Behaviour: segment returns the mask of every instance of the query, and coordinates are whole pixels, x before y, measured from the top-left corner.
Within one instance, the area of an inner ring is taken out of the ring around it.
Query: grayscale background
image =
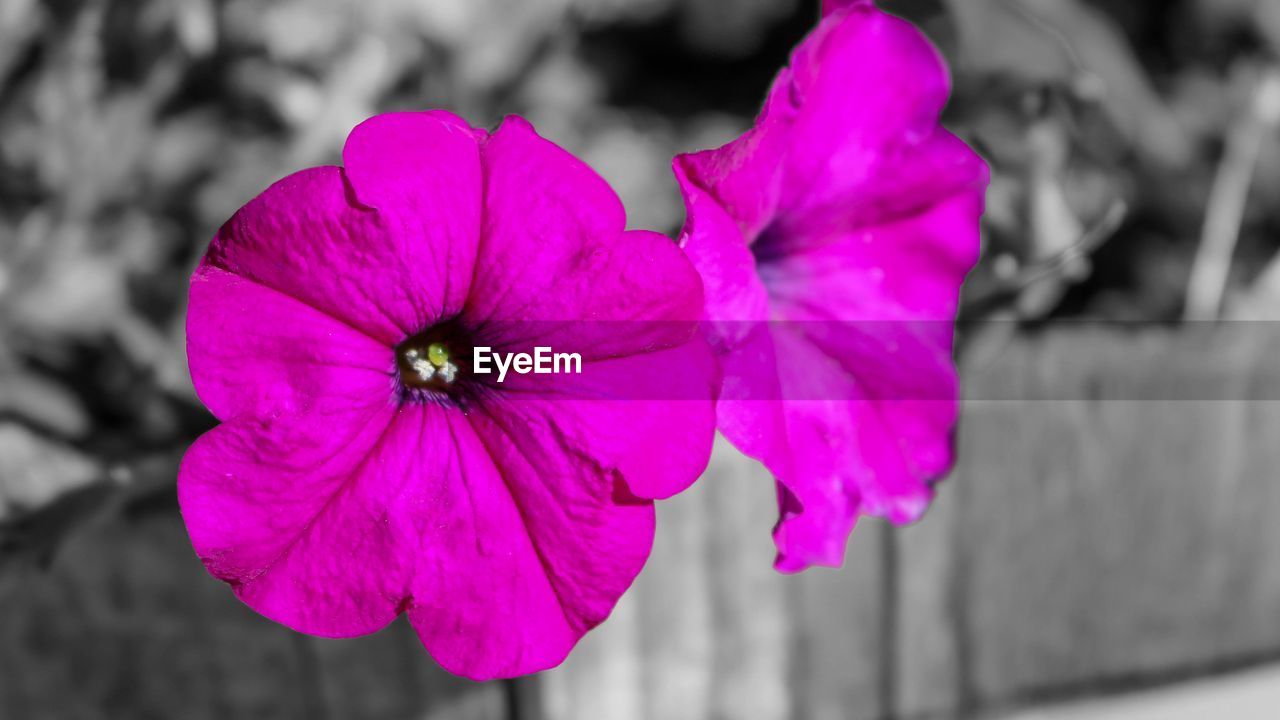
[[[1280,416],[1280,337],[1271,324],[1280,311],[1280,0],[885,0],[881,5],[918,23],[951,60],[957,88],[946,121],[992,162],[984,257],[966,289],[960,360],[968,395],[958,436],[962,460],[924,521],[904,530],[867,520],[852,536],[847,567],[784,578],[772,572],[773,485],[761,469],[720,447],[702,483],[660,508],[660,533],[650,565],[610,619],[561,668],[516,682],[473,684],[440,671],[402,622],[367,638],[331,642],[290,633],[245,609],[195,559],[177,513],[173,481],[181,451],[213,422],[191,395],[181,333],[188,274],[218,224],[273,180],[305,166],[334,162],[348,129],[376,111],[446,107],[483,126],[515,112],[594,165],[624,197],[633,226],[675,233],[683,211],[668,165],[673,153],[719,145],[747,127],[774,73],[819,14],[813,0],[0,0],[0,718],[23,720],[298,718],[329,720],[842,720],[918,718],[1267,718],[1280,711]]]

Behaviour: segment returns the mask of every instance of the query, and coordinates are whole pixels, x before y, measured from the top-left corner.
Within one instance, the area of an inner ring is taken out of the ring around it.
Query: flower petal
[[[301,301],[354,327],[389,346],[436,321],[457,313],[466,294],[479,235],[481,185],[478,144],[474,136],[428,113],[406,118],[379,115],[353,130],[345,157],[349,169],[326,167],[308,169],[282,179],[242,208],[216,235],[205,262]],[[417,181],[376,182],[369,179],[395,168],[392,158],[418,163]],[[399,188],[392,203],[390,186]]]
[[[393,387],[394,360],[390,349],[340,321],[286,295],[208,264],[202,264],[192,276],[187,322],[187,348],[190,371],[198,396],[217,418],[226,420],[243,413],[258,417],[315,410],[322,412],[387,403]]]
[[[449,469],[454,481],[441,486],[439,495],[422,495],[404,506],[413,509],[423,534],[422,563],[414,582],[414,599],[408,610],[410,620],[434,658],[448,670],[477,680],[531,673],[559,664],[584,632],[604,620],[644,563],[653,540],[653,504],[619,493],[615,476],[567,449],[547,425],[524,425],[519,417],[500,408],[485,407],[464,419],[450,415],[449,429],[454,443],[451,455],[435,455],[434,462]]]
[[[504,384],[504,411],[512,414],[513,421],[545,429],[563,450],[592,463],[601,472],[616,474],[637,498],[667,498],[684,490],[698,478],[709,461],[716,423],[714,400],[718,384],[715,361],[707,344],[697,336],[682,346],[644,354],[584,362],[581,374],[508,376]]]
[[[879,218],[869,213],[883,203],[926,204],[933,198],[899,181],[881,184],[887,171],[897,178],[908,168],[923,164],[907,176],[948,194],[954,185],[974,182],[981,163],[962,164],[950,175],[931,172],[933,152],[921,152],[921,145],[937,136],[939,116],[950,92],[950,79],[941,55],[913,25],[865,4],[827,17],[794,52],[790,69],[790,82],[776,84],[769,104],[790,103],[792,114],[772,113],[779,120],[764,125],[764,132],[784,132],[789,135],[780,216],[796,216],[812,210],[855,203],[872,221]]]
[[[399,112],[374,116],[356,126],[348,136],[343,152],[343,163],[360,204],[378,209],[392,234],[404,238],[400,258],[407,272],[406,300],[420,306],[413,331],[421,330],[431,321],[456,315],[466,301],[479,243],[483,196],[479,146],[486,135],[451,113],[436,110],[423,112]]]
[[[239,598],[262,615],[300,631],[341,638],[376,631],[405,609],[429,652],[448,670],[475,679],[516,676],[558,665],[582,634],[604,619],[647,558],[653,531],[653,505],[619,490],[616,476],[566,448],[544,424],[526,428],[513,414],[473,413],[469,419],[457,410],[429,403],[326,416],[288,416],[272,421],[243,420],[226,423],[202,437],[185,456],[180,474],[179,499],[195,549],[213,575],[232,584]]]
[[[768,321],[770,313],[767,291],[756,272],[754,257],[733,219],[719,202],[690,177],[699,156],[679,156],[672,165],[688,211],[688,217],[678,243],[701,278],[705,295],[704,318],[712,324],[715,345],[732,347],[749,331],[749,323]]]
[[[984,188],[989,174],[981,159],[937,123],[951,86],[947,69],[936,49],[912,24],[879,11],[869,2],[855,2],[825,19],[794,51],[791,64],[779,73],[753,129],[719,149],[678,157],[692,182],[711,194],[739,224],[749,243],[768,242],[797,243],[796,234],[815,240],[804,228],[869,225],[910,214],[966,189]],[[764,252],[778,255],[788,249],[776,246]]]
[[[944,199],[917,214],[876,225],[831,232],[803,252],[788,253],[761,262],[759,272],[767,285],[776,317],[789,321],[820,321],[858,323],[861,328],[871,328],[877,322],[889,325],[915,322],[914,329],[934,328],[949,341],[958,304],[960,287],[980,252],[980,220],[984,204],[982,192],[973,190]]]
[[[722,382],[716,409],[719,429],[736,448],[765,464],[776,475],[790,475],[790,453],[787,443],[777,364],[768,324],[771,314],[767,292],[756,270],[755,261],[738,226],[718,202],[690,178],[690,156],[680,156],[673,165],[689,213],[679,243],[702,278],[706,293],[704,331],[719,358]]]
[[[386,522],[389,503],[409,477],[394,451],[398,442],[394,409],[389,403],[383,407],[331,414],[313,412],[267,420],[245,418],[228,422],[203,435],[187,452],[179,472],[178,499],[194,548],[211,574],[231,584],[242,601],[263,615],[304,633],[343,638],[375,631],[395,618],[406,593],[414,555],[405,552],[404,537]]]
[[[840,566],[846,542],[858,514],[880,515],[900,523],[918,520],[932,497],[932,480],[951,463],[950,431],[956,416],[956,400],[880,398],[836,359],[791,325],[778,325],[775,336],[779,355],[804,368],[804,372],[784,374],[786,434],[794,475],[780,475],[782,519],[775,531],[779,570],[795,572],[811,564]],[[860,394],[871,399],[856,399]]]
[[[625,213],[614,191],[586,165],[537,134],[524,119],[509,117],[485,144],[486,210],[481,251],[471,295],[464,316],[474,327],[501,325],[485,335],[495,344],[527,351],[536,343],[583,354],[584,359],[625,355],[685,343],[702,311],[702,293],[698,275],[671,239],[653,232],[625,231]]]
[[[989,181],[989,172],[984,161],[955,136],[939,128],[927,138],[909,147],[888,150],[873,161],[875,166],[867,178],[846,176],[810,190],[801,209],[784,211],[755,243],[753,250],[761,261],[798,254],[833,243],[862,239],[857,231],[909,219],[957,196],[982,196]],[[977,243],[951,240],[935,249],[945,254],[944,260],[959,259],[967,263],[966,270],[976,261]]]
[[[796,371],[780,370],[786,417],[786,435],[794,470],[792,477],[775,469],[780,481],[804,507],[802,516],[779,526],[780,568],[798,569],[808,562],[831,564],[843,556],[843,539],[852,528],[854,512],[883,516],[900,523],[915,521],[928,505],[932,483],[952,465],[951,432],[958,413],[958,379],[952,358],[953,322],[961,282],[976,254],[982,197],[968,192],[914,218],[862,231],[857,238],[824,245],[822,249],[777,260],[764,273],[770,278],[778,320],[773,332],[779,358]]]
[[[734,222],[746,238],[753,238],[773,222],[782,196],[784,176],[781,170],[787,153],[788,133],[773,130],[775,126],[785,128],[796,113],[785,94],[778,90],[790,86],[790,69],[784,69],[775,80],[767,102],[755,125],[741,136],[720,148],[676,156],[673,165],[688,211],[686,230],[708,211],[693,206],[711,204],[692,193],[695,188],[718,203],[721,212]],[[702,221],[709,224],[721,222],[713,218]]]

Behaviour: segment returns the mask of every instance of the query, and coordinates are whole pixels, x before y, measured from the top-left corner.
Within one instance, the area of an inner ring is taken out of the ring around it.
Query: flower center
[[[408,397],[435,396],[447,396],[456,398],[459,393],[459,386],[467,367],[467,353],[470,349],[457,330],[450,325],[443,325],[434,327],[406,339],[395,350],[398,378]]]
[[[451,384],[456,378],[458,369],[456,365],[449,361],[449,353],[447,347],[442,343],[437,342],[429,344],[424,352],[416,348],[410,348],[405,352],[404,359],[412,372],[406,380],[411,384],[418,384],[429,385],[438,381],[446,385]]]

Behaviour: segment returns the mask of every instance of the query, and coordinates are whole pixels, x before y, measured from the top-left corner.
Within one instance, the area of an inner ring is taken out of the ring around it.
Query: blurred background
[[[882,7],[916,21],[949,57],[957,86],[946,122],[992,162],[984,257],[965,291],[960,359],[968,395],[959,435],[962,461],[925,521],[901,530],[868,520],[852,536],[847,567],[784,578],[770,570],[773,485],[760,468],[721,446],[702,484],[660,508],[662,527],[650,565],[610,619],[562,667],[519,682],[472,684],[437,669],[402,622],[368,638],[335,642],[296,635],[247,611],[194,558],[177,513],[173,479],[182,450],[213,421],[194,398],[186,374],[182,328],[188,274],[218,225],[273,180],[305,166],[336,162],[347,130],[375,111],[445,107],[482,126],[518,112],[607,177],[626,201],[632,226],[676,232],[684,212],[667,164],[674,153],[722,144],[748,126],[772,77],[819,14],[814,0],[7,0],[0,3],[0,718],[47,718],[820,719],[994,717],[1271,717],[1280,700],[1280,543],[1280,381],[1272,320],[1280,311],[1280,3],[1273,0],[884,0]]]

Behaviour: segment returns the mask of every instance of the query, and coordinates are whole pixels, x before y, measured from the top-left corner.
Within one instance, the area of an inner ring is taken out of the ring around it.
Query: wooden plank
[[[709,546],[704,560],[709,583],[713,646],[710,714],[702,717],[777,720],[787,717],[794,703],[795,682],[789,667],[794,655],[792,638],[797,620],[790,613],[792,589],[771,569],[775,553],[770,531],[777,514],[773,478],[757,463],[742,456],[722,440],[717,445],[714,463],[702,481],[706,501],[698,521],[708,528]]]
[[[978,400],[967,404],[962,432],[962,463],[956,483],[962,498],[953,539],[963,547],[960,579],[950,585],[965,613],[955,629],[973,664],[957,684],[982,705],[1003,705],[1037,697],[1078,693],[1100,685],[1156,679],[1280,652],[1280,572],[1270,555],[1280,544],[1280,484],[1275,480],[1280,458],[1280,403],[1242,398],[1277,398],[1275,339],[1255,332],[1262,326],[1229,326],[1209,331],[1175,333],[1063,329],[1016,345],[984,373],[971,373],[968,393],[980,398],[1007,391],[1011,384],[1032,389],[1046,400],[1001,402]]]
[[[587,636],[562,667],[542,674],[548,716],[566,720],[604,718],[639,720],[652,717],[693,718],[709,716],[712,666],[710,579],[707,566],[707,489],[700,484],[678,497],[659,505],[657,535],[649,562],[609,619]]]
[[[897,574],[900,581],[896,665],[895,709],[899,717],[946,717],[969,703],[964,697],[964,669],[969,665],[963,625],[965,608],[956,601],[964,598],[952,590],[963,577],[967,560],[964,546],[954,541],[962,502],[967,499],[962,479],[951,477],[940,484],[934,504],[923,520],[910,527],[895,530],[900,547]]]
[[[792,717],[819,720],[861,720],[882,717],[885,712],[883,694],[889,668],[884,666],[888,643],[893,642],[893,629],[886,621],[883,603],[885,587],[881,564],[889,537],[885,524],[877,520],[861,520],[852,534],[843,569],[812,568],[799,575],[779,579],[790,586],[792,601],[789,611],[795,625],[791,667]],[[750,714],[727,717],[758,717]]]
[[[775,493],[770,475],[721,441],[704,478],[689,491],[659,506],[659,531],[653,557],[611,619],[591,634],[563,667],[545,674],[548,717],[589,720],[598,718],[780,720],[791,717],[859,718],[876,716],[880,630],[876,574],[880,555],[873,525],[858,531],[846,572],[817,570],[800,577],[778,575],[772,570],[773,548],[769,531],[776,517]],[[627,673],[605,679],[602,668],[627,667]]]

